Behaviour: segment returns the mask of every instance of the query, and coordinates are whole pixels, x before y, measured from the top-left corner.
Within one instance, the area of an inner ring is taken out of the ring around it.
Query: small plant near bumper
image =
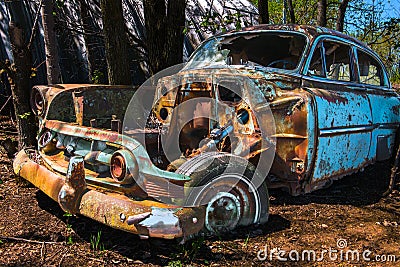
[[[68,245],[72,245],[74,242],[72,236],[73,231],[72,226],[69,222],[70,219],[73,215],[67,212],[62,216],[66,217],[66,234],[65,232],[66,240],[66,244]]]
[[[101,241],[101,234],[102,234],[101,230],[99,230],[96,235],[91,235],[90,240],[90,244],[91,248],[95,253],[98,252],[104,251],[104,245]]]

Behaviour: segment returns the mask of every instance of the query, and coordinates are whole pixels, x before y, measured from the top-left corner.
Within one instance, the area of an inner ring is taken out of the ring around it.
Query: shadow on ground
[[[351,205],[359,207],[373,204],[379,202],[383,194],[388,188],[391,170],[391,165],[389,161],[378,163],[371,166],[366,167],[365,171],[344,177],[340,180],[335,181],[328,188],[322,189],[300,196],[292,196],[281,190],[271,190],[270,195],[272,196],[271,201],[271,205],[303,205],[312,203],[323,204],[328,204]]]
[[[223,241],[244,240],[250,238],[264,235],[290,228],[290,222],[279,215],[270,215],[268,222],[263,225],[240,228],[229,233],[214,237],[208,237],[200,236],[188,241],[183,245],[179,244],[179,240],[169,240],[157,239],[141,240],[138,236],[108,227],[102,224],[82,216],[76,217],[71,217],[65,216],[65,212],[59,207],[58,203],[54,201],[42,192],[38,190],[36,197],[40,208],[52,214],[65,223],[71,225],[76,235],[74,238],[78,243],[79,240],[90,243],[95,236],[101,231],[101,242],[107,250],[116,252],[127,258],[140,259],[144,263],[164,265],[170,261],[176,259],[181,259],[182,255],[190,262],[197,259],[195,254],[202,254],[201,263],[222,258],[224,258],[223,253],[216,253],[212,252],[210,247],[204,242],[206,238],[210,243],[220,241],[223,246]],[[252,253],[247,253],[239,249],[237,257],[254,257]],[[225,257],[232,258],[232,254]]]
[[[231,242],[229,248],[221,241],[235,241],[245,242],[252,237],[263,236],[290,228],[292,222],[276,214],[271,214],[268,222],[264,225],[243,228],[215,237],[197,237],[181,245],[176,240],[165,240],[157,239],[141,240],[138,236],[108,227],[102,224],[82,216],[76,217],[67,217],[58,204],[39,190],[36,194],[36,198],[40,207],[58,218],[66,224],[71,225],[75,233],[74,240],[90,243],[96,237],[101,230],[101,242],[107,250],[115,252],[127,258],[138,259],[143,263],[163,265],[174,260],[183,258],[190,262],[206,263],[209,261],[218,262],[218,259],[237,257],[240,259],[254,257],[254,253],[241,249],[236,250],[237,253],[223,254],[230,250],[235,251]],[[390,164],[386,161],[367,168],[365,172],[358,173],[335,182],[328,188],[316,191],[310,194],[294,197],[280,190],[271,190],[271,206],[296,205],[305,205],[311,203],[363,206],[372,204],[379,201],[383,192],[387,189],[388,181],[390,174]],[[210,245],[217,243],[228,248],[221,252],[215,252]],[[195,255],[203,255],[200,259]]]

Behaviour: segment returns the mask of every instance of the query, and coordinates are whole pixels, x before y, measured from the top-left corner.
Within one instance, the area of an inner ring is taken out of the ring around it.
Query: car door
[[[373,160],[382,161],[390,158],[394,150],[396,130],[397,130],[400,117],[399,111],[400,105],[400,101],[397,93],[396,93],[390,88],[386,71],[378,57],[366,49],[361,48],[357,48],[356,52],[358,61],[358,65],[360,77],[360,82],[366,88],[371,105],[373,126],[375,126],[372,132],[371,147],[368,159]]]
[[[311,92],[314,98],[315,111],[316,145],[314,153],[314,169],[309,173],[312,173],[311,184],[330,178],[337,178],[359,169],[367,163],[371,143],[372,117],[369,100],[364,87],[357,82],[358,78],[356,67],[356,60],[352,46],[344,40],[331,38],[320,39],[314,47],[314,52],[310,54],[303,80],[303,88]]]

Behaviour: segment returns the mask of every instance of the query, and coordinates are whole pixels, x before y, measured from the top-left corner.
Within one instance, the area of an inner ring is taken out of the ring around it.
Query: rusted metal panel
[[[27,153],[22,150],[17,155],[13,162],[13,168],[16,175],[23,177],[29,181],[54,200],[58,202],[58,195],[61,188],[64,184],[64,179],[42,166],[30,159]],[[37,154],[33,153],[29,156],[35,157]]]
[[[80,156],[70,158],[70,160],[64,184],[60,190],[58,197],[58,201],[63,210],[72,214],[78,213],[79,209],[79,202],[81,197],[83,193],[86,189],[85,175],[83,158]]]
[[[315,169],[313,175],[313,180],[330,178],[356,170],[367,164],[370,146],[372,126],[371,128],[372,117],[369,100],[367,96],[363,93],[355,90],[349,91],[343,85],[341,89],[338,85],[335,90],[319,89],[312,89],[316,102],[318,118],[317,128],[319,132],[318,137],[318,150],[316,156]]]
[[[76,123],[79,125],[83,125],[83,120],[84,102],[84,98],[81,91],[76,91],[72,93],[74,106],[75,113],[76,119]],[[52,112],[53,114],[55,113],[53,112]],[[63,118],[60,119],[63,120]]]
[[[204,219],[204,210],[202,207],[196,208],[182,208],[153,201],[146,200],[140,201],[136,201],[117,193],[102,193],[91,188],[87,190],[73,190],[74,194],[69,195],[74,197],[74,201],[68,202],[68,206],[74,203],[78,204],[72,208],[67,208],[66,210],[78,213],[118,229],[147,236],[168,238],[185,237],[195,234],[203,227],[202,223]],[[54,200],[58,200],[63,191],[65,186],[76,189],[81,187],[81,180],[71,179],[69,187],[66,183],[65,179],[30,159],[28,155],[22,150],[18,154],[13,164],[16,174],[22,176],[48,195]],[[150,212],[149,218],[157,218],[150,221],[137,221],[141,226],[140,230],[135,224],[128,224],[127,219],[128,217]],[[70,168],[72,170],[79,169],[82,165],[82,162]],[[165,224],[163,228],[158,228],[157,223]],[[170,224],[172,218],[176,218],[174,224]],[[169,215],[165,218],[159,214]],[[73,179],[74,174],[70,173]],[[76,174],[79,176],[79,170]]]
[[[400,114],[399,110],[400,106],[398,99],[388,92],[387,96],[379,94],[379,91],[375,89],[370,91],[372,92],[367,96],[370,100],[372,113],[372,122],[375,127],[372,131],[371,142],[371,148],[369,153],[368,158],[372,160],[379,154],[384,150],[389,149],[389,154],[385,157],[390,157],[395,149],[395,135],[398,128],[398,118]],[[386,143],[379,143],[378,141],[383,136]]]

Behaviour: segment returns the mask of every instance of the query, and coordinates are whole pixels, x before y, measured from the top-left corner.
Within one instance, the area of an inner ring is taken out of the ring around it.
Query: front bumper
[[[26,151],[22,150],[17,155],[13,163],[14,172],[18,175],[29,181],[54,200],[59,202],[60,206],[65,210],[69,212],[83,215],[114,228],[140,235],[143,238],[152,237],[171,239],[181,237],[186,239],[192,235],[197,233],[204,227],[204,207],[184,208],[149,200],[133,200],[120,193],[114,193],[99,191],[95,188],[86,187],[83,174],[83,178],[77,183],[73,173],[66,177],[51,171],[31,158]],[[75,175],[79,177],[79,169]]]

